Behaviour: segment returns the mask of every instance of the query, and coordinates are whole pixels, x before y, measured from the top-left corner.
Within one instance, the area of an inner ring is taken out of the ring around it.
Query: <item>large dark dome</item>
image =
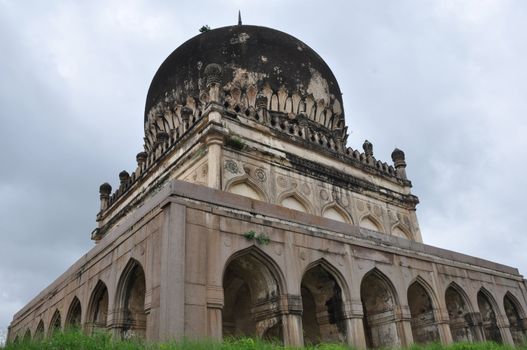
[[[170,54],[157,71],[152,81],[148,92],[145,109],[145,123],[152,108],[167,100],[168,94],[179,103],[184,103],[188,97],[198,99],[210,79],[217,79],[217,83],[225,89],[237,84],[241,90],[251,84],[259,91],[268,87],[273,91],[285,90],[289,95],[296,93],[304,97],[311,96],[316,103],[322,103],[331,110],[337,100],[338,114],[343,115],[341,93],[337,82],[329,67],[317,53],[301,41],[283,32],[264,27],[244,25],[237,25],[207,31],[194,37],[187,41]],[[206,75],[212,72],[212,78]]]

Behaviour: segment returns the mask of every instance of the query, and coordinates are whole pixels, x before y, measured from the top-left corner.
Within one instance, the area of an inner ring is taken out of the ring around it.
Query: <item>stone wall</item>
[[[512,344],[523,336],[526,301],[525,284],[516,269],[400,238],[370,231],[357,226],[185,182],[172,181],[105,235],[96,246],[19,312],[15,316],[9,331],[9,340],[25,336],[38,337],[50,334],[54,328],[62,328],[79,323],[89,333],[95,328],[107,328],[120,337],[144,337],[155,340],[207,337],[218,339],[230,334],[282,339],[287,344],[298,345],[323,341],[342,341],[361,348],[406,345],[414,342],[493,339]]]

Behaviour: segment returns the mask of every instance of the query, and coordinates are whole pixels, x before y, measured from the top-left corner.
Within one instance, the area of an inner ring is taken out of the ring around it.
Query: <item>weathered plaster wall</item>
[[[427,340],[432,328],[444,344],[460,337],[448,325],[472,317],[475,323],[466,322],[466,328],[475,327],[476,340],[482,339],[487,309],[482,310],[477,296],[484,290],[495,315],[497,329],[504,342],[513,343],[513,332],[523,332],[523,327],[510,331],[510,304],[504,305],[505,296],[513,298],[515,311],[522,323],[525,318],[525,284],[516,269],[394,237],[367,231],[355,226],[292,210],[240,196],[182,182],[171,182],[110,232],[86,255],[14,317],[8,337],[23,336],[29,329],[32,335],[42,319],[47,334],[54,312],[58,310],[63,321],[72,301],[77,296],[82,308],[81,324],[89,322],[88,303],[100,280],[108,287],[108,327],[120,332],[115,326],[118,314],[119,279],[133,258],[143,267],[145,278],[146,337],[152,340],[183,337],[205,337],[220,338],[227,329],[236,330],[236,323],[246,325],[246,329],[238,327],[244,333],[283,337],[287,344],[299,344],[303,342],[302,324],[317,331],[321,339],[338,339],[360,347],[386,345],[409,344],[414,341]],[[412,323],[412,303],[416,302],[411,290],[416,283],[426,311],[422,316],[427,327],[420,329]],[[245,284],[250,291],[250,299],[240,299],[237,304],[238,316],[232,315],[232,296],[223,289],[230,291],[236,283]],[[260,244],[243,236],[251,230],[269,239],[268,244]],[[452,286],[461,293],[464,306],[450,305],[452,298],[449,291]],[[305,289],[309,289],[313,302],[302,315],[302,300],[306,300]],[[270,279],[276,282],[274,290],[268,288]],[[379,292],[369,301],[371,288]],[[329,282],[321,284],[316,290],[317,280]],[[457,313],[455,319],[448,318],[453,312]],[[256,322],[251,326],[244,319]]]

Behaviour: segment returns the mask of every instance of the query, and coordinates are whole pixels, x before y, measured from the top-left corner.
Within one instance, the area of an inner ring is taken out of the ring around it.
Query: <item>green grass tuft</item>
[[[38,341],[21,341],[16,344],[12,343],[0,348],[0,350],[274,350],[283,349],[294,350],[278,344],[250,338],[229,338],[221,342],[209,340],[186,340],[161,343],[153,343],[135,340],[117,340],[112,338],[110,334],[102,332],[88,337],[79,331],[68,331],[66,332],[58,332],[51,337]],[[447,346],[436,343],[421,345],[412,345],[406,350],[512,350],[516,349],[527,350],[527,345],[516,347],[488,342],[481,343],[457,343]],[[320,344],[315,346],[311,346],[304,348],[310,350],[350,350],[350,347],[339,344]]]

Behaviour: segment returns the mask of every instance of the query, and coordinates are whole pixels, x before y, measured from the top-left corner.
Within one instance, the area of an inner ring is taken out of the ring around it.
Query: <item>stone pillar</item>
[[[482,342],[486,340],[483,330],[482,325],[482,321],[481,316],[479,312],[475,312],[473,313],[468,313],[465,315],[465,319],[473,336],[474,336],[474,341],[477,342]]]
[[[304,347],[302,320],[302,297],[298,295],[286,295],[281,297],[280,303],[280,307],[282,315],[283,338],[285,346],[292,347]]]
[[[222,286],[209,285],[207,288],[207,335],[210,339],[220,341],[222,340],[222,311],[224,303],[224,294]]]
[[[111,185],[107,183],[103,183],[100,187],[99,189],[100,197],[100,211],[102,212],[108,207],[108,203],[109,199],[112,189]]]
[[[284,345],[288,347],[302,347],[304,346],[302,330],[302,317],[301,315],[289,313],[282,316],[283,330],[284,341]]]
[[[407,179],[407,175],[405,169],[407,165],[405,161],[405,155],[403,151],[397,148],[392,152],[391,156],[398,176],[403,179]]]
[[[222,149],[224,141],[224,134],[218,129],[211,129],[205,137],[205,141],[208,151],[207,159],[208,165],[208,187],[222,190],[221,176],[222,166]],[[215,124],[222,122],[220,113],[216,111],[212,111],[209,115],[209,121]]]
[[[411,314],[408,305],[401,305],[396,308],[395,312],[396,326],[401,342],[401,347],[408,347],[414,343],[411,325]]]
[[[217,262],[222,261],[223,249],[228,248],[223,244],[224,240],[220,232],[220,221],[219,217],[211,214],[205,214],[203,225],[209,228],[207,238],[207,286],[206,290],[207,316],[207,336],[211,339],[221,341],[223,338],[223,313],[224,301],[223,278],[223,272],[225,267]]]
[[[435,317],[441,342],[444,345],[448,345],[453,343],[453,339],[450,328],[450,321],[449,316],[447,310],[440,309],[436,309],[434,312],[434,317]]]
[[[207,90],[209,98],[211,102],[220,102],[220,89],[222,82],[223,75],[223,71],[222,66],[216,63],[210,63],[205,67],[203,77],[204,75]]]
[[[347,344],[356,349],[366,349],[366,336],[364,332],[364,328],[363,319],[364,316],[361,299],[352,301],[345,306],[346,327],[347,335],[346,333]]]
[[[124,170],[119,173],[120,187],[118,188],[122,191],[128,182],[130,178],[130,176],[128,172]]]
[[[347,344],[351,346],[352,348],[357,349],[366,349],[366,341],[364,332],[363,317],[354,316],[346,319],[347,339]]]
[[[148,155],[146,152],[139,152],[136,156],[137,167],[136,172],[136,176],[140,176],[139,175],[141,172],[143,167],[146,162]]]
[[[367,159],[368,164],[373,165],[373,147],[372,143],[367,140],[365,140],[363,144],[363,147],[364,153]]]
[[[159,315],[159,340],[163,341],[173,339],[180,339],[184,337],[185,309],[185,248],[186,226],[186,207],[182,205],[169,202],[163,207],[164,219],[161,235],[161,263],[159,305],[160,310]]]
[[[514,340],[511,333],[510,328],[510,324],[506,316],[498,316],[497,314],[497,324],[499,329],[503,344],[506,344],[514,346]]]

